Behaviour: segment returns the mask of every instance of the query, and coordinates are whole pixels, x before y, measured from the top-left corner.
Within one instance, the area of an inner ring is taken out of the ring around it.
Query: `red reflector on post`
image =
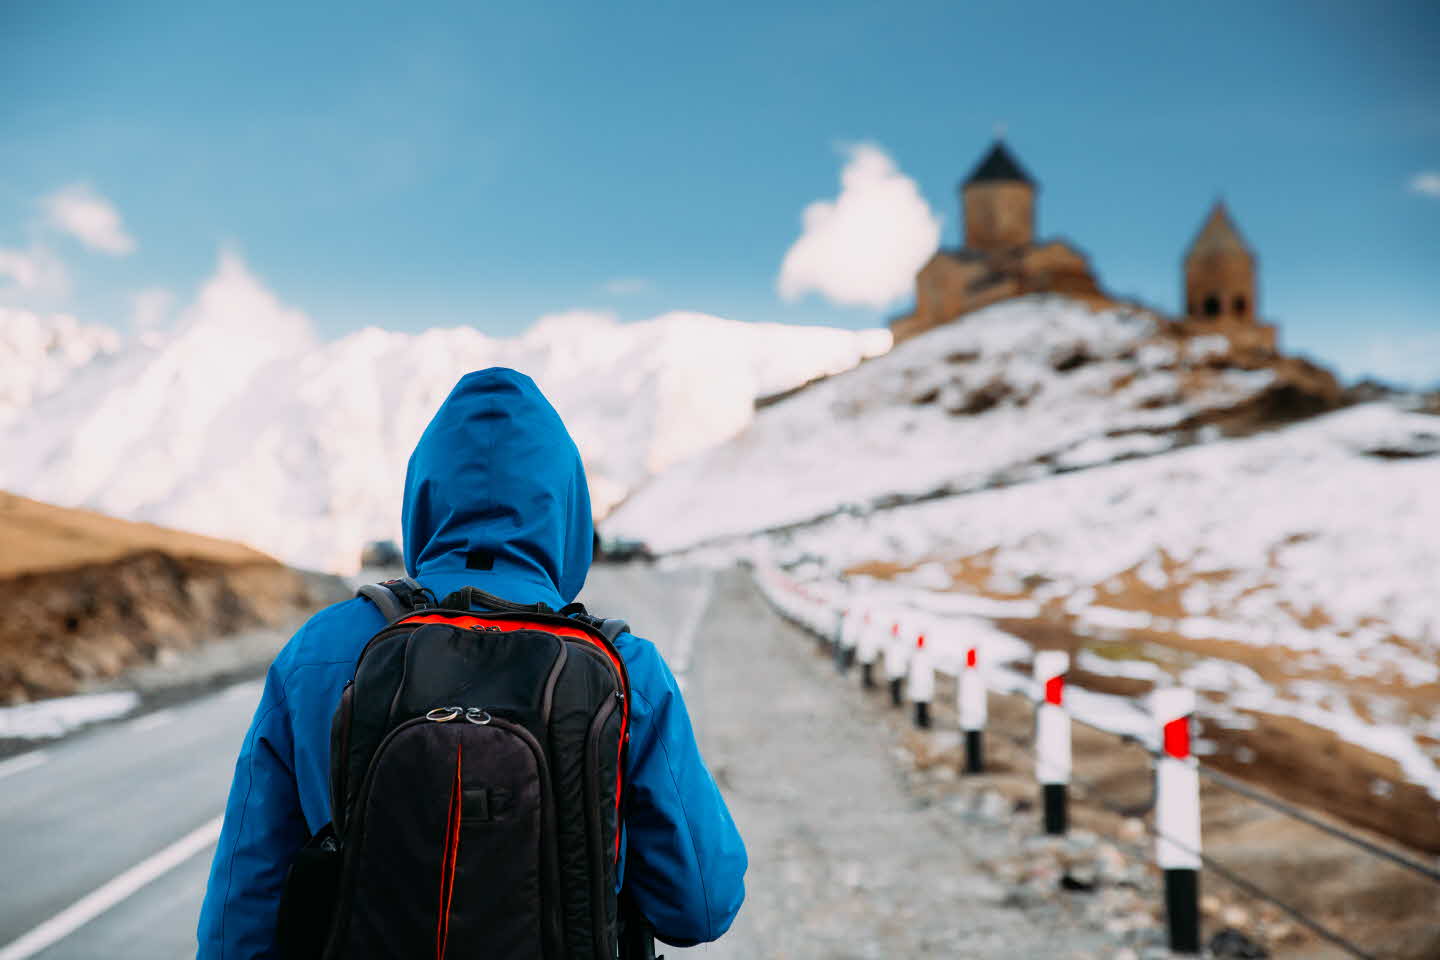
[[[977,666],[977,650],[971,647],[967,652],[966,657],[966,666],[972,668]]]
[[[1062,705],[1063,687],[1063,676],[1057,675],[1048,679],[1045,684],[1045,701],[1051,704],[1058,705]]]
[[[1190,755],[1190,739],[1189,716],[1183,716],[1163,725],[1163,746],[1165,753],[1178,759],[1187,759]]]
[[[925,637],[923,633],[922,633],[917,636],[917,649],[923,649],[925,645]]]

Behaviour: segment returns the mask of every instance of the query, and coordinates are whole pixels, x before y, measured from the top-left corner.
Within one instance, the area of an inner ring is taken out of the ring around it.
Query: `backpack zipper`
[[[624,694],[618,690],[597,711],[588,731],[586,746],[586,776],[587,808],[594,820],[589,853],[592,864],[592,923],[598,955],[609,956],[611,947],[608,942],[605,885],[609,873],[606,869],[603,830],[605,813],[600,809],[600,744],[604,729],[618,706],[624,706]],[[616,858],[611,865],[618,865],[619,808],[620,773],[617,769],[615,822],[616,846]],[[623,727],[621,737],[623,745]]]
[[[393,739],[405,730],[422,723],[446,723],[461,717],[475,725],[500,727],[521,740],[533,754],[540,783],[542,833],[546,840],[542,845],[543,875],[548,874],[553,884],[558,876],[558,854],[555,848],[556,815],[547,758],[532,733],[519,724],[492,715],[483,707],[448,706],[433,708],[424,715],[406,720],[387,733],[373,752],[357,793],[357,799],[366,796],[380,757]],[[324,960],[337,960],[340,956],[342,927],[349,913],[355,881],[351,867],[356,846],[349,835],[352,830],[357,834],[364,829],[365,804],[357,806],[356,817],[340,843],[342,888],[337,899]],[[551,943],[561,943],[561,927],[557,904],[548,896],[543,920]]]

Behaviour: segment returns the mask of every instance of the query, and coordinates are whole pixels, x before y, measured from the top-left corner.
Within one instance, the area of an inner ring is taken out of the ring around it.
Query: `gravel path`
[[[928,804],[906,788],[910,760],[902,760],[879,703],[859,698],[841,678],[819,667],[810,640],[772,613],[741,571],[718,573],[712,601],[696,637],[689,696],[705,757],[721,784],[750,854],[747,901],[732,931],[717,944],[669,954],[743,958],[861,958],[980,957],[1037,958],[1109,955],[1112,943],[1077,917],[1049,905],[1028,909],[980,867],[980,861],[1015,855],[1013,838],[1002,824],[960,816],[955,810]]]

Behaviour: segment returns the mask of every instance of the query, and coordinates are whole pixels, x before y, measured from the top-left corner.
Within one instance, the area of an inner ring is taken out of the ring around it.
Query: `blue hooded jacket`
[[[467,584],[519,603],[543,602],[557,609],[577,597],[592,560],[593,533],[588,490],[580,455],[558,415],[529,378],[509,369],[493,368],[463,376],[430,422],[409,461],[402,514],[406,570],[441,598]],[[279,897],[291,859],[308,837],[329,821],[328,748],[330,721],[363,645],[386,621],[373,604],[358,598],[327,607],[308,620],[277,655],[239,756],[199,922],[197,955],[204,960],[237,960],[277,956],[274,934]],[[727,931],[743,900],[747,853],[699,750],[677,682],[653,644],[627,632],[616,643],[629,673],[632,695],[626,777],[628,795],[620,876],[661,939],[679,947],[715,939]],[[472,550],[490,555],[491,570],[466,569]]]

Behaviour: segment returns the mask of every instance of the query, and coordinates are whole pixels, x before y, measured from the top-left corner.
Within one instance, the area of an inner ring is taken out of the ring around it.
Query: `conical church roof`
[[[1196,258],[1229,255],[1251,257],[1251,252],[1230,217],[1223,201],[1217,201],[1204,224],[1186,254],[1186,262]]]
[[[964,182],[965,186],[981,182],[1012,181],[1034,186],[1035,183],[1006,148],[1003,141],[997,140],[989,151]]]

